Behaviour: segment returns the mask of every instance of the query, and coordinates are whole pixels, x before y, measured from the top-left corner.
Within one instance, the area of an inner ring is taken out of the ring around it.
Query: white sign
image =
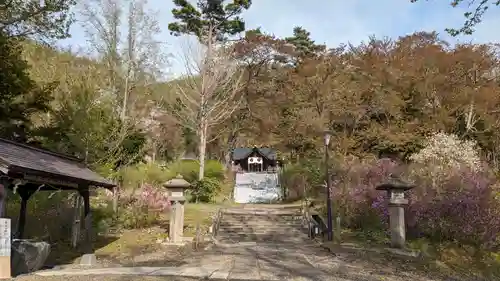
[[[6,194],[7,194],[5,190],[4,185],[0,184],[0,217],[3,216],[5,204],[6,202],[5,198]]]
[[[183,192],[181,191],[172,191],[171,194],[171,196],[175,198],[176,197],[183,197]]]
[[[10,257],[11,255],[11,219],[4,218],[0,218],[0,256],[4,256]]]
[[[395,200],[399,200],[404,199],[404,192],[397,190],[399,191],[394,190],[393,192],[392,190],[391,196],[392,198],[391,199]]]

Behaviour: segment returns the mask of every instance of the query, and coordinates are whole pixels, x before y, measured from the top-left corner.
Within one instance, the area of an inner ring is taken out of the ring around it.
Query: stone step
[[[249,230],[241,229],[219,229],[217,233],[222,235],[223,234],[237,234],[246,235],[257,234],[255,235],[264,234],[292,234],[294,235],[299,234],[306,233],[306,230],[296,228],[298,229],[278,229],[280,230],[256,229]]]
[[[221,233],[249,234],[272,234],[287,233],[294,234],[298,233],[302,233],[306,230],[298,229],[275,230],[259,229],[248,230],[242,229],[221,229],[217,232],[223,234]]]
[[[293,213],[284,213],[286,214],[263,212],[259,213],[255,212],[256,213],[222,213],[223,218],[224,217],[230,216],[237,217],[250,217],[261,218],[274,217],[291,218],[295,217],[299,218],[300,217],[301,219],[302,215],[301,214]]]
[[[218,236],[215,238],[219,241],[227,240],[244,242],[245,241],[273,241],[290,242],[294,241],[299,242],[307,242],[309,241],[307,237],[305,235],[304,237],[300,236],[290,236],[286,237],[275,235],[277,236],[269,235],[256,235],[252,236]]]
[[[227,209],[222,211],[222,215],[239,215],[246,216],[244,215],[261,216],[295,216],[302,216],[302,214],[301,213],[296,211],[297,210],[290,210],[270,209]]]
[[[305,238],[294,238],[296,239],[290,238],[291,239],[279,238],[266,237],[258,238],[251,237],[243,238],[228,238],[222,237],[224,238],[217,238],[218,243],[219,242],[226,243],[233,243],[252,242],[269,243],[277,245],[282,244],[298,244],[303,246],[306,245],[314,245],[309,241]]]
[[[256,221],[250,220],[246,221],[232,220],[223,220],[219,222],[219,224],[223,224],[230,225],[228,224],[235,225],[295,225],[303,223],[300,221]]]
[[[274,232],[278,231],[282,232],[287,231],[299,230],[304,229],[302,226],[286,227],[275,227],[255,226],[219,226],[218,231],[240,231],[244,232],[261,231],[270,231]]]
[[[231,223],[257,223],[270,224],[281,223],[285,224],[294,223],[300,223],[303,221],[301,220],[289,220],[277,219],[271,220],[273,219],[266,220],[260,219],[255,219],[247,218],[249,219],[230,218],[223,218],[219,221],[222,223],[222,222],[226,223],[230,222]]]
[[[239,227],[243,226],[254,227],[261,227],[259,226],[266,227],[295,227],[300,226],[303,224],[300,222],[254,222],[250,221],[246,222],[234,221],[223,221],[219,223],[219,226],[227,226],[231,227],[232,226]]]
[[[283,223],[290,222],[299,222],[303,220],[299,219],[293,219],[273,218],[264,218],[266,219],[261,218],[245,217],[246,218],[234,217],[222,217],[221,220],[222,222],[229,221],[248,222],[268,222],[272,223],[277,222],[285,222]]]

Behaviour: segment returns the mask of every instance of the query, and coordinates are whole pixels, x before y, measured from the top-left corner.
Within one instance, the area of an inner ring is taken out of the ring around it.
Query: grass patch
[[[411,250],[420,252],[422,256],[410,262],[401,260],[396,262],[403,263],[400,266],[416,271],[423,272],[433,275],[471,279],[476,279],[478,278],[487,280],[500,279],[500,252],[493,252],[481,251],[473,247],[461,245],[449,242],[437,243],[433,243],[426,239],[409,240],[406,247]],[[357,245],[361,249],[381,249],[389,246],[390,240],[386,233],[379,231],[355,231],[343,228],[341,238],[342,245],[349,244]],[[337,249],[342,246],[332,243],[329,247]],[[394,258],[387,258],[395,262]]]
[[[209,228],[212,223],[212,217],[217,211],[221,206],[217,204],[199,203],[188,203],[185,205],[184,230],[184,236],[189,237],[194,237],[196,234],[196,228],[198,224],[202,232],[207,232]]]
[[[449,274],[458,274],[470,278],[500,279],[500,252],[483,251],[473,247],[450,242],[436,243],[432,243],[425,239],[419,239],[408,242],[408,247],[412,249],[419,250],[425,256],[426,260],[432,261],[431,265],[437,270]]]
[[[147,229],[137,229],[127,230],[120,234],[115,241],[96,250],[96,254],[102,256],[107,256],[115,258],[124,256],[129,257],[143,253],[152,250],[156,245],[158,239],[165,239],[167,236],[164,229],[161,227],[155,227]]]

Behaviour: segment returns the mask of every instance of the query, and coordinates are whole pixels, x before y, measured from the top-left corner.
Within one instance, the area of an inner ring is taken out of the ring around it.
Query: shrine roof
[[[71,156],[65,155],[4,139],[0,139],[0,171],[6,175],[15,177],[21,175],[31,178],[43,183],[43,179],[50,180],[57,182],[66,182],[77,185],[79,184],[110,188],[116,186],[106,179],[89,169],[82,160]]]

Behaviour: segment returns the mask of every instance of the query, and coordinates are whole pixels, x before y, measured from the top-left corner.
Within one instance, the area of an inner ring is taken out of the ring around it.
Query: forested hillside
[[[307,30],[297,27],[290,38],[277,38],[262,33],[258,30],[248,31],[234,45],[235,57],[243,74],[237,90],[242,99],[231,116],[211,128],[208,150],[211,158],[224,160],[224,155],[236,146],[266,145],[278,148],[286,158],[297,159],[314,155],[321,147],[323,130],[332,130],[332,149],[339,155],[355,154],[360,156],[368,154],[390,156],[401,160],[419,149],[428,133],[443,131],[478,141],[484,156],[492,163],[496,163],[499,138],[497,80],[498,58],[496,45],[450,45],[440,39],[436,33],[422,32],[396,39],[367,38],[365,43],[332,48],[314,43]],[[171,160],[184,151],[196,152],[196,133],[179,125],[170,107],[177,98],[177,84],[155,82],[146,68],[141,78],[136,74],[134,85],[130,86],[131,77],[123,76],[111,68],[108,55],[93,57],[47,47],[33,41],[22,42],[5,34],[4,44],[18,44],[12,51],[23,50],[16,59],[26,61],[27,65],[17,64],[29,76],[29,87],[36,87],[38,92],[43,91],[44,96],[37,99],[36,109],[26,108],[30,113],[30,122],[24,121],[25,141],[37,140],[54,149],[83,157],[86,153],[89,163],[101,163],[103,159],[110,159],[103,151],[111,147],[122,147],[113,161],[137,161],[147,154],[161,160]],[[130,120],[123,129],[115,131],[125,111]],[[13,137],[12,130],[6,128],[3,137]],[[143,126],[156,118],[155,126]],[[123,101],[123,91],[127,92],[128,101]],[[152,118],[153,107],[157,114]]]

